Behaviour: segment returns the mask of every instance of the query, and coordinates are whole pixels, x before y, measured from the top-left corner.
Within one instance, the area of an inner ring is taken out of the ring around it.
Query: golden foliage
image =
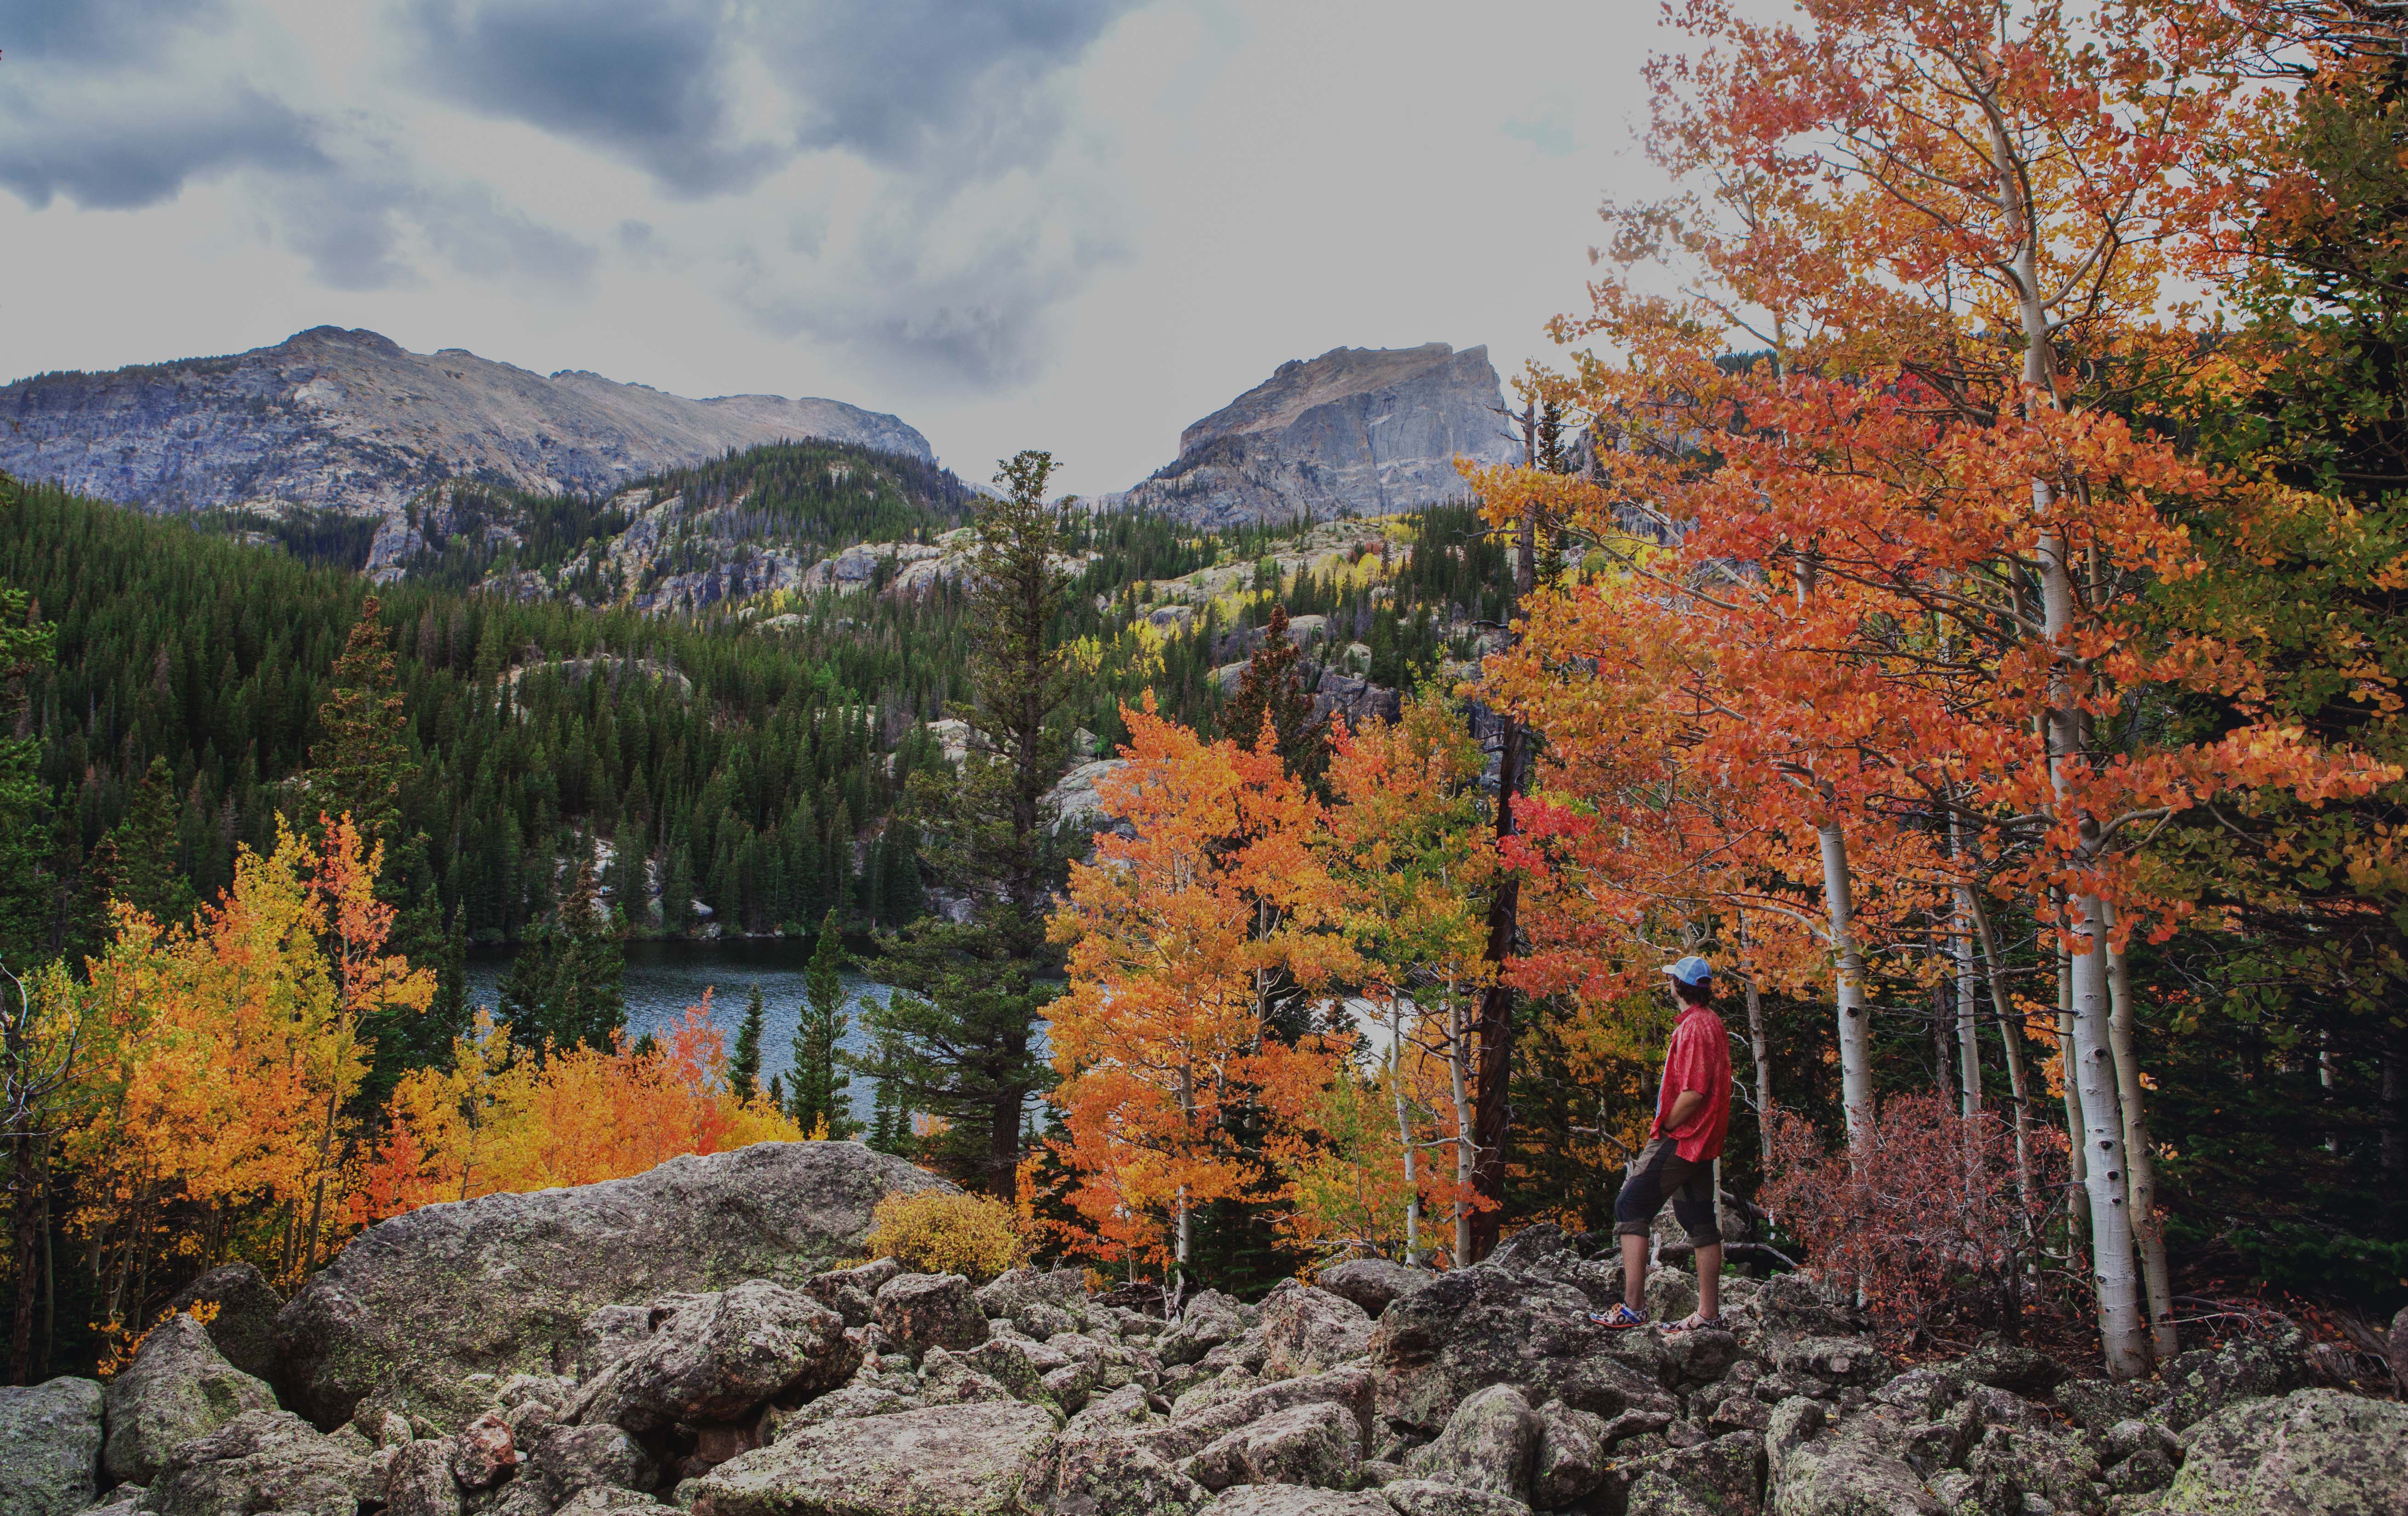
[[[351,1201],[353,1222],[363,1224],[428,1203],[586,1183],[639,1173],[680,1154],[714,1152],[764,1141],[802,1141],[802,1130],[761,1095],[740,1100],[727,1082],[722,1036],[709,1022],[708,997],[645,1051],[622,1036],[614,1051],[547,1049],[543,1056],[512,1046],[507,1030],[481,1008],[470,1034],[455,1041],[451,1067],[415,1070],[402,1079],[388,1105],[388,1132]]]
[[[1026,1249],[1013,1207],[986,1195],[931,1190],[889,1196],[875,1208],[873,1229],[865,1242],[872,1257],[894,1257],[915,1272],[962,1274],[975,1282],[985,1282],[1025,1261]]]

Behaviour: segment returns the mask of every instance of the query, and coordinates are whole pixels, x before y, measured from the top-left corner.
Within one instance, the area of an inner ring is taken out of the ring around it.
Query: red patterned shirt
[[[1727,1029],[1709,1007],[1684,1007],[1673,1031],[1659,1095],[1658,1112],[1651,1137],[1673,1140],[1679,1158],[1694,1163],[1709,1162],[1722,1153],[1729,1113],[1731,1075]],[[1696,1090],[1707,1098],[1678,1128],[1666,1129],[1667,1121],[1681,1093]]]

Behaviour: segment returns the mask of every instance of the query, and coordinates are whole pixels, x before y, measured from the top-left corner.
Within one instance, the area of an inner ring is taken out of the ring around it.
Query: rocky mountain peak
[[[544,493],[597,494],[667,469],[700,464],[737,449],[815,437],[930,460],[927,439],[897,418],[829,399],[746,394],[694,400],[580,370],[543,375],[452,347],[420,355],[372,331],[322,325],[246,353],[128,367],[111,372],[47,374],[0,387],[0,470],[157,512],[241,508],[276,511],[300,507],[396,518],[415,493],[453,476]]]
[[[1389,513],[1461,496],[1466,491],[1453,461],[1462,455],[1485,463],[1507,460],[1515,447],[1505,427],[1500,382],[1484,346],[1458,351],[1442,342],[1405,350],[1336,348],[1315,359],[1286,361],[1270,378],[1182,431],[1180,456],[1147,481],[1108,502],[1155,509],[1201,525]]]

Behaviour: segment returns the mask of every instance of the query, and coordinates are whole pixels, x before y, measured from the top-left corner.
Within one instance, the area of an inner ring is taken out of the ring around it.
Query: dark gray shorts
[[[1649,1142],[1629,1167],[1615,1206],[1615,1234],[1645,1236],[1669,1196],[1677,1221],[1683,1225],[1693,1246],[1703,1247],[1722,1242],[1716,1220],[1712,1162],[1695,1163],[1680,1158],[1673,1141],[1659,1139]]]

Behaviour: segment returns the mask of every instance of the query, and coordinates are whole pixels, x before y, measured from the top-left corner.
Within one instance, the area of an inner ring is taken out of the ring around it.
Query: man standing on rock
[[[1729,1116],[1731,1072],[1725,1025],[1711,1008],[1715,989],[1710,962],[1689,955],[1665,969],[1681,1009],[1668,1051],[1656,1117],[1647,1143],[1630,1167],[1616,1204],[1616,1233],[1621,1240],[1626,1302],[1591,1319],[1607,1327],[1625,1329],[1647,1324],[1642,1309],[1652,1223],[1668,1197],[1696,1251],[1699,1308],[1695,1313],[1668,1329],[1673,1332],[1723,1327],[1719,1313],[1719,1275],[1723,1253],[1713,1190],[1713,1163],[1722,1151]]]

